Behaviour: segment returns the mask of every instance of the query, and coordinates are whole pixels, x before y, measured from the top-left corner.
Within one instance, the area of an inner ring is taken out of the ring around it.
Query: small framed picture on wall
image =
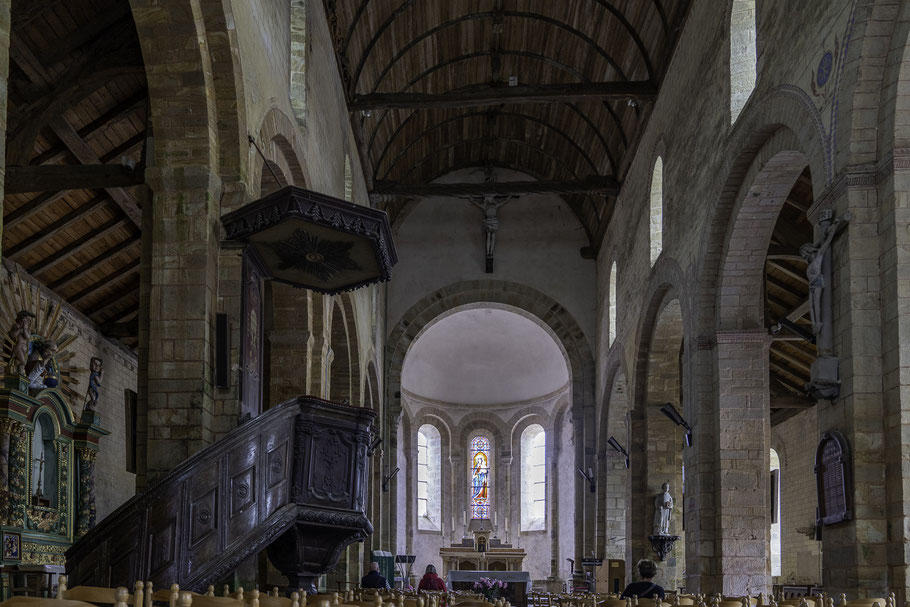
[[[21,537],[19,533],[5,531],[3,534],[3,560],[20,560],[21,556]]]

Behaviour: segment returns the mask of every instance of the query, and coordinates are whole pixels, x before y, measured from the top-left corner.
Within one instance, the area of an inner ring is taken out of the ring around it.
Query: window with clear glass
[[[609,279],[609,345],[612,346],[617,334],[617,265],[615,260],[612,264]]]
[[[417,435],[417,477],[416,481],[417,489],[417,509],[418,529],[425,530],[440,530],[441,518],[441,456],[439,431],[433,425],[425,424],[419,428]]]
[[[544,530],[546,526],[546,444],[545,431],[540,425],[534,424],[524,430],[521,437],[521,525],[522,531],[531,531]]]
[[[771,567],[771,576],[781,576],[781,559],[782,553],[780,503],[780,460],[777,452],[771,448],[770,453],[771,487],[771,495],[772,509],[770,541]]]
[[[663,198],[662,179],[663,167],[662,158],[658,156],[653,166],[650,193],[649,233],[650,251],[650,263],[652,267],[660,255],[662,248],[663,206]]]
[[[755,0],[734,0],[731,5],[730,22],[730,120],[731,124],[735,123],[739,115],[755,88],[757,75],[756,23]]]
[[[491,511],[490,476],[490,460],[491,446],[490,441],[485,437],[479,436],[472,439],[470,444],[471,466],[470,490],[471,492],[471,519],[489,519]]]

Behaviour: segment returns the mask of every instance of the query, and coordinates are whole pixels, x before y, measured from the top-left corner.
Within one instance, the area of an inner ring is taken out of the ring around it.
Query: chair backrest
[[[119,587],[115,589],[89,586],[78,586],[58,593],[58,598],[68,600],[75,600],[93,604],[108,605],[116,605],[119,607],[127,607],[132,604],[142,607],[144,600],[144,593],[140,592],[139,597],[130,597],[128,590],[124,587]]]

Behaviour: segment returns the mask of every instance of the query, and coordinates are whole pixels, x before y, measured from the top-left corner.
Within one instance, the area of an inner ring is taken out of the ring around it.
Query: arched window
[[[546,446],[545,431],[540,425],[535,424],[527,427],[521,435],[521,531],[537,531],[546,529]]]
[[[351,159],[349,154],[345,154],[344,161],[344,198],[346,201],[353,202],[353,181]]]
[[[771,576],[781,576],[781,556],[782,552],[781,533],[780,492],[780,460],[777,452],[771,448],[770,453],[771,489],[772,508],[770,542],[771,570]]]
[[[55,425],[48,413],[42,413],[36,418],[32,446],[32,473],[31,500],[32,504],[51,507],[57,507],[57,456],[55,446]]]
[[[470,445],[471,464],[470,473],[470,487],[471,519],[490,519],[491,507],[491,481],[490,476],[491,468],[490,463],[491,445],[488,438],[481,436],[472,438]]]
[[[650,263],[652,267],[662,251],[663,202],[662,179],[662,158],[658,156],[653,165],[650,193],[650,212],[649,231],[650,253]]]
[[[731,8],[730,23],[730,109],[731,125],[735,122],[755,87],[757,67],[755,0],[733,0]]]
[[[307,55],[306,51],[307,37],[307,0],[291,0],[290,11],[290,70],[289,79],[290,101],[299,126],[304,127],[306,122],[307,109],[306,63]]]
[[[609,279],[609,345],[612,346],[617,334],[617,326],[616,322],[617,314],[617,264],[615,260],[611,267]]]
[[[441,514],[441,466],[440,433],[433,425],[425,424],[420,427],[417,434],[417,505],[418,529],[427,530],[440,530]]]

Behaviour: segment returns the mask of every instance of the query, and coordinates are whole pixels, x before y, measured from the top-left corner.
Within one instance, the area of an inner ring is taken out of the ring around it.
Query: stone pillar
[[[9,484],[9,509],[7,524],[18,527],[24,527],[24,516],[28,498],[27,491],[27,479],[30,468],[28,460],[28,434],[24,425],[19,422],[13,421],[10,433]]]
[[[904,518],[904,473],[907,448],[905,428],[910,421],[902,385],[907,314],[900,293],[907,290],[902,263],[906,227],[893,222],[907,211],[897,194],[879,203],[872,175],[847,174],[836,180],[828,194],[821,195],[809,215],[814,223],[820,210],[832,208],[838,216],[849,210],[852,216],[846,228],[833,240],[832,253],[835,354],[839,357],[840,394],[836,404],[821,400],[818,405],[818,433],[837,428],[848,438],[852,452],[854,479],[852,506],[855,520],[822,527],[822,582],[829,594],[846,593],[849,598],[883,595],[886,589],[901,591],[899,579],[896,588],[890,585],[889,561],[901,571],[906,553],[907,522]],[[888,521],[889,509],[896,517]]]
[[[272,321],[269,333],[270,349],[270,374],[269,380],[272,405],[303,394],[309,394],[312,387],[312,378],[305,371],[308,365],[316,365],[312,358],[315,340],[309,328],[312,306],[315,300],[319,300],[312,291],[294,288],[280,283],[273,283],[271,288],[272,298]]]
[[[7,137],[8,86],[9,68],[9,55],[11,20],[11,2],[1,2],[0,7],[0,142],[5,142]],[[0,145],[0,241],[2,241],[2,219],[3,215],[2,202],[4,195],[4,190],[6,162],[6,145]],[[0,258],[2,258],[2,246],[0,246]]]
[[[95,479],[95,462],[97,454],[97,450],[87,447],[76,448],[79,468],[78,497],[76,513],[75,536],[79,537],[85,534],[95,526],[96,520]]]
[[[771,583],[768,555],[770,536],[769,482],[770,456],[769,359],[770,340],[766,329],[718,331],[716,351],[719,434],[717,448],[717,534],[719,554],[720,589],[726,596],[741,596],[747,593],[771,592]]]
[[[167,472],[215,439],[214,414],[214,330],[218,276],[217,265],[219,245],[214,227],[217,223],[221,182],[217,175],[203,167],[168,168],[154,167],[146,170],[146,179],[153,192],[151,225],[149,305],[148,316],[147,396],[148,440],[147,470],[149,482]]]

